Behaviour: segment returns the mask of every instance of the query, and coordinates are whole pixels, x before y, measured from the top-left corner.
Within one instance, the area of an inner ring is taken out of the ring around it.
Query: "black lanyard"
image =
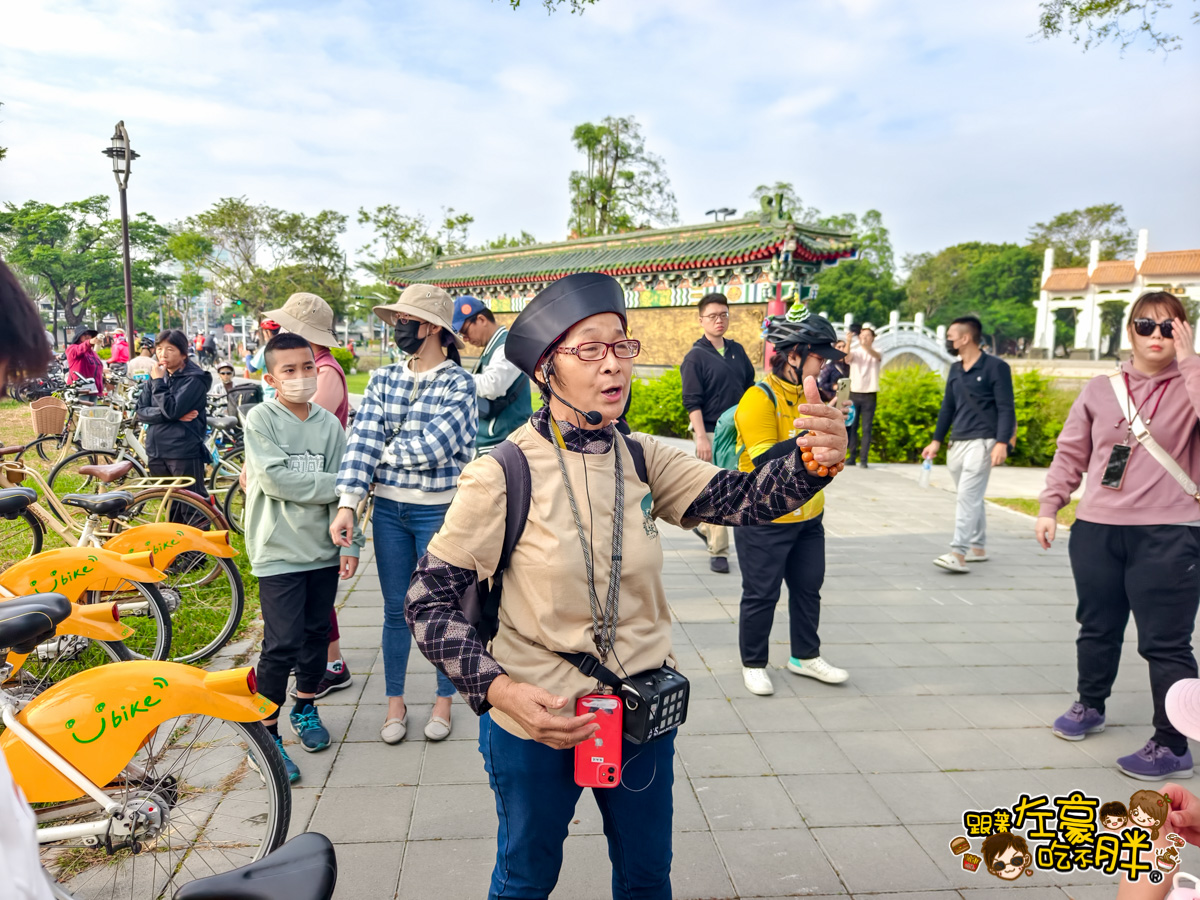
[[[590,607],[593,624],[593,638],[602,665],[606,662],[607,656],[615,641],[621,572],[624,493],[623,464],[622,456],[614,439],[612,451],[615,455],[615,475],[616,479],[610,576],[606,603],[602,612],[594,584],[594,564],[562,453],[565,444],[557,424],[551,415],[550,425],[556,439],[555,448],[561,473],[576,526],[586,567]]]

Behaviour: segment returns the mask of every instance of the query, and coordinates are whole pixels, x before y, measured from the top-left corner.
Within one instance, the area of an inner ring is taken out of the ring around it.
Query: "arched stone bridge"
[[[893,365],[921,364],[937,372],[945,378],[954,359],[944,349],[946,326],[939,326],[934,331],[925,326],[923,313],[917,313],[913,322],[901,322],[899,311],[891,311],[888,324],[877,328],[875,347],[881,354],[883,369]],[[847,315],[843,324],[842,332],[848,330],[853,321],[852,316]]]

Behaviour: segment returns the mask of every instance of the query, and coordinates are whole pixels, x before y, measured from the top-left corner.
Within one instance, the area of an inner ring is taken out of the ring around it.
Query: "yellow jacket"
[[[780,441],[798,436],[793,422],[798,416],[797,405],[805,401],[802,388],[768,373],[764,380],[774,394],[774,400],[757,384],[747,390],[738,404],[735,416],[738,446],[744,447],[738,466],[740,471],[749,472],[754,470],[753,458],[765,452]],[[778,523],[800,522],[814,518],[823,512],[824,498],[822,490],[801,507],[774,520]]]

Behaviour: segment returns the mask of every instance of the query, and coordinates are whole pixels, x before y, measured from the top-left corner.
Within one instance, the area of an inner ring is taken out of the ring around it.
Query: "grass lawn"
[[[360,372],[346,375],[347,388],[349,393],[361,395],[364,392],[370,376],[370,372]]]
[[[987,498],[989,501],[1031,516],[1036,517],[1039,509],[1039,500],[1027,498]],[[1057,519],[1059,524],[1070,526],[1075,522],[1075,514],[1078,501],[1073,499],[1064,509],[1060,510]]]

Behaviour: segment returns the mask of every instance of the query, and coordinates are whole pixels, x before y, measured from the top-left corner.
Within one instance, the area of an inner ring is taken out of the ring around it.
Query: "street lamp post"
[[[132,342],[134,330],[128,214],[126,192],[132,160],[138,158],[138,154],[130,148],[129,135],[122,120],[117,123],[110,147],[102,152],[112,160],[114,177],[119,189],[121,211],[126,317],[126,339]]]

